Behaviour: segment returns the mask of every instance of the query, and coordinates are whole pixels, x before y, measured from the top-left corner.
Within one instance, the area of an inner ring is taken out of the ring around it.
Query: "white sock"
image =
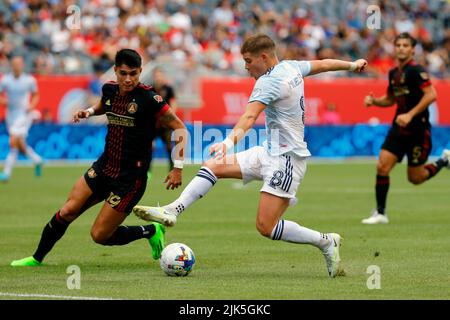
[[[34,164],[37,164],[42,162],[42,158],[34,151],[32,147],[28,146],[26,146],[26,156],[30,158]]]
[[[193,203],[204,196],[214,185],[217,181],[217,178],[211,170],[206,167],[202,167],[197,174],[186,187],[181,194],[178,199],[163,208],[167,209],[166,210],[178,216]]]
[[[4,172],[5,175],[9,177],[11,174],[13,168],[17,159],[18,155],[18,149],[14,148],[13,148],[11,149],[10,149],[9,153],[5,161]]]
[[[291,221],[285,220],[279,220],[279,221],[273,230],[271,236],[271,240],[282,240],[288,242],[306,244],[310,244],[322,250],[322,251],[329,247],[331,241],[327,234],[321,233],[320,232],[303,227],[296,223]]]

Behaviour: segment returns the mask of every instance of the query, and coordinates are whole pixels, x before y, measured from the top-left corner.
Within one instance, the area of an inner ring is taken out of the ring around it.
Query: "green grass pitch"
[[[45,167],[43,177],[35,178],[31,167],[17,167],[9,184],[0,184],[0,299],[29,299],[31,294],[128,299],[240,299],[281,299],[286,300],[309,299],[449,299],[450,223],[450,172],[444,169],[438,176],[421,186],[413,186],[406,181],[406,168],[404,164],[399,165],[391,175],[391,186],[388,202],[389,225],[365,226],[359,220],[368,216],[374,205],[375,161],[363,163],[310,163],[307,174],[298,191],[299,203],[285,213],[284,218],[296,221],[305,226],[323,232],[339,232],[344,238],[341,250],[342,263],[347,276],[328,279],[324,260],[320,251],[314,247],[269,240],[259,235],[255,227],[255,217],[261,182],[254,182],[244,187],[238,180],[220,180],[209,194],[189,208],[166,234],[166,243],[183,242],[192,247],[197,260],[192,273],[186,278],[172,278],[164,275],[157,261],[152,260],[149,246],[145,240],[139,240],[125,246],[104,247],[94,243],[90,237],[90,228],[100,206],[92,208],[72,224],[65,235],[56,245],[45,261],[46,265],[38,268],[14,268],[9,266],[11,260],[31,255],[35,249],[43,227],[64,201],[74,182],[86,170],[87,166]],[[182,190],[166,191],[163,184],[167,165],[154,165],[153,178],[141,203],[154,205],[167,203],[177,197]],[[67,268],[73,265],[80,267],[80,289],[67,289],[68,276]],[[379,267],[380,289],[369,289],[367,285],[372,279],[367,270],[372,264]],[[184,171],[184,186],[191,180],[199,166],[188,166]],[[131,214],[124,224],[136,225],[142,222]]]

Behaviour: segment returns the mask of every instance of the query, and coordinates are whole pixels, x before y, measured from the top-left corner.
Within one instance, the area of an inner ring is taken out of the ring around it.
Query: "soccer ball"
[[[182,243],[172,243],[164,248],[161,255],[160,261],[160,265],[162,269],[167,275],[172,276],[187,276],[191,272],[193,267],[195,263],[195,257],[193,251],[186,245]]]

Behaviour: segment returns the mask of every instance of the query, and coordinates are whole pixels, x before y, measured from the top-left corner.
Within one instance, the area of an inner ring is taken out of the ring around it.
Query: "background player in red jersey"
[[[141,71],[141,58],[135,50],[123,49],[116,54],[114,71],[118,82],[108,82],[102,86],[102,99],[93,107],[76,112],[72,118],[75,123],[81,119],[96,115],[106,114],[108,121],[108,130],[103,153],[74,185],[65,203],[44,228],[38,247],[33,256],[13,261],[11,266],[33,266],[40,265],[47,254],[64,234],[70,223],[95,204],[105,201],[91,229],[92,240],[103,245],[123,245],[141,238],[147,238],[151,246],[153,259],[158,259],[164,246],[164,227],[158,223],[140,226],[125,226],[121,225],[132,209],[139,201],[144,193],[146,187],[147,171],[149,167],[152,140],[157,120],[166,126],[180,133],[178,142],[180,151],[175,157],[176,166],[166,178],[167,188],[173,189],[181,185],[183,153],[187,132],[183,123],[173,112],[165,101],[150,87],[139,82]]]
[[[395,54],[399,65],[389,72],[389,83],[386,95],[376,98],[371,94],[365,97],[365,106],[374,106],[387,107],[397,103],[397,109],[392,126],[382,146],[377,165],[376,190],[376,197],[377,207],[369,218],[361,220],[365,224],[389,223],[385,208],[388,190],[390,185],[389,174],[396,164],[401,161],[406,153],[408,160],[407,176],[410,182],[414,184],[420,184],[435,176],[446,165],[449,169],[450,150],[444,150],[442,157],[433,163],[425,164],[431,151],[432,146],[428,107],[436,98],[436,91],[431,83],[427,72],[422,66],[415,63],[414,58],[414,48],[417,41],[407,33],[402,33],[395,38]]]

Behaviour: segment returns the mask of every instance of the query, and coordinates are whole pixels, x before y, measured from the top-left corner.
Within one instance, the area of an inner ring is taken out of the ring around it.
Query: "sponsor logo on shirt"
[[[133,127],[135,126],[134,122],[134,118],[121,115],[113,113],[114,112],[106,112],[107,120],[108,118],[108,123],[112,125],[116,125],[128,127]]]

